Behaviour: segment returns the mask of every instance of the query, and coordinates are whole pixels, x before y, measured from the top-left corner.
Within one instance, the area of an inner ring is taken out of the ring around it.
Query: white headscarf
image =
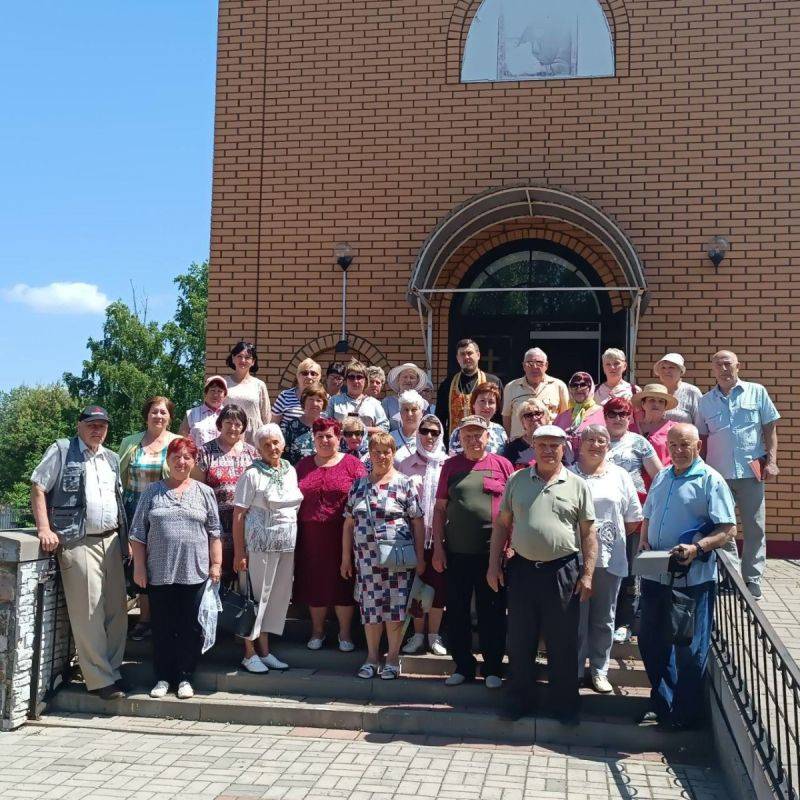
[[[435,423],[440,432],[435,442],[433,450],[429,451],[423,447],[418,429],[416,436],[416,452],[426,463],[426,469],[420,490],[420,500],[424,515],[424,520],[426,531],[426,546],[432,526],[433,516],[433,511],[442,463],[448,458],[443,442],[443,426],[440,420],[434,415],[429,414],[422,417],[420,427],[424,426],[427,422]]]

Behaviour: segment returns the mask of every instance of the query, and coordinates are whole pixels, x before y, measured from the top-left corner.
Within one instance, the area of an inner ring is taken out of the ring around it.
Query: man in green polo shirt
[[[510,686],[513,702],[508,704],[508,716],[518,718],[534,710],[535,656],[540,635],[544,636],[548,654],[549,698],[552,713],[565,724],[578,723],[579,697],[577,674],[579,603],[591,597],[593,573],[597,556],[594,508],[589,488],[584,480],[563,466],[562,461],[567,440],[565,432],[556,426],[539,427],[533,434],[535,466],[514,473],[508,480],[493,527],[487,581],[496,592],[506,585],[508,616],[508,655],[512,673]],[[510,539],[508,559],[504,576],[501,561]]]

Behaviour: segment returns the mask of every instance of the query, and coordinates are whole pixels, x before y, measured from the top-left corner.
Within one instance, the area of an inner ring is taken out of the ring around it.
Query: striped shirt
[[[281,391],[278,395],[272,407],[272,411],[273,415],[281,415],[281,421],[280,425],[285,434],[287,423],[293,419],[299,418],[302,414],[303,410],[300,404],[300,398],[296,387]]]

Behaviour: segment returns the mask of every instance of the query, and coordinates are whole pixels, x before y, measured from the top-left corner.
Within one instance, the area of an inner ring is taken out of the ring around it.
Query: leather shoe
[[[126,693],[115,684],[112,684],[95,690],[94,689],[91,693],[96,695],[105,701],[111,700],[126,699]]]

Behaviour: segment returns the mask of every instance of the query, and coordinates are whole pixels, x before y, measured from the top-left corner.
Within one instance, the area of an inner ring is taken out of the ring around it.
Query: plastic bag
[[[222,605],[219,596],[219,584],[207,580],[199,608],[198,615],[198,621],[203,631],[204,637],[201,653],[208,651],[214,644],[216,639],[217,623],[219,614],[222,610]]]

